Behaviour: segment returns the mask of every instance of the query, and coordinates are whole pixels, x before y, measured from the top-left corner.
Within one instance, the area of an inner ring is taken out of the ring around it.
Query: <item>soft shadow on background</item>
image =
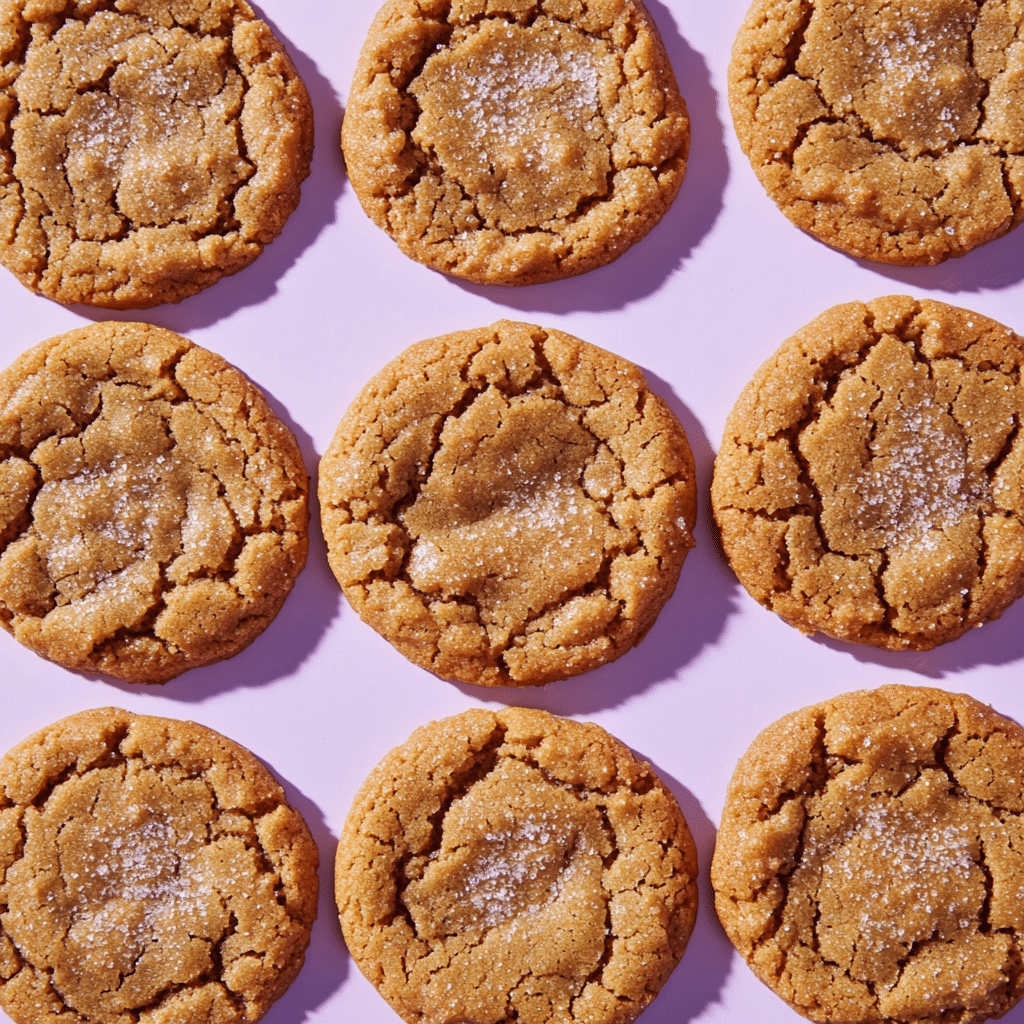
[[[521,312],[565,314],[580,311],[600,312],[621,309],[656,292],[672,274],[682,267],[709,233],[723,208],[723,196],[729,169],[722,126],[717,115],[717,95],[712,86],[709,68],[703,56],[691,48],[679,33],[672,12],[656,0],[651,0],[645,4],[657,23],[691,119],[691,139],[686,175],[679,194],[659,224],[613,263],[575,278],[518,288],[480,285],[454,279],[465,290]]]
[[[852,657],[859,662],[878,665],[886,668],[910,671],[933,680],[941,680],[984,665],[1005,666],[1024,659],[1024,598],[1020,598],[1000,618],[971,630],[961,638],[939,646],[931,651],[887,651],[869,646],[846,643],[817,634],[811,640],[837,652]]]
[[[320,860],[319,873],[318,910],[303,968],[288,990],[262,1019],[265,1024],[299,1024],[310,1016],[342,986],[350,972],[350,960],[339,925],[334,895],[334,857],[338,839],[327,826],[324,814],[317,805],[283,777],[270,763],[262,762],[285,789],[287,803],[302,815],[318,848]]]
[[[716,829],[693,794],[660,766],[652,765],[656,773],[678,802],[694,839],[697,851],[699,903],[695,928],[683,958],[653,1003],[642,1015],[643,1024],[684,1024],[703,1015],[709,1006],[719,1001],[735,956],[733,948],[719,922],[715,912],[709,874],[716,836]],[[643,753],[634,752],[644,761]]]
[[[995,291],[1018,284],[1024,279],[1024,224],[1001,238],[975,249],[961,257],[950,259],[935,267],[897,267],[860,259],[854,260],[859,266],[904,285],[910,290],[929,289],[953,292],[970,292]]]
[[[722,560],[706,508],[715,455],[700,424],[668,384],[646,368],[642,369],[651,389],[663,399],[685,428],[696,467],[697,506],[696,545],[688,554],[675,591],[662,610],[655,623],[640,643],[615,661],[577,676],[541,687],[497,687],[488,690],[488,698],[509,704],[539,708],[563,716],[590,714],[619,706],[663,681],[675,678],[683,668],[699,659],[706,648],[716,643],[739,599],[739,583]],[[468,699],[480,700],[479,687],[453,682]]]
[[[346,182],[339,140],[343,113],[339,98],[314,61],[286,38],[271,20],[260,14],[287,50],[309,93],[314,112],[315,143],[310,175],[302,184],[301,201],[278,236],[249,267],[232,276],[223,278],[197,295],[175,304],[166,304],[145,310],[110,310],[82,304],[69,306],[79,315],[93,321],[143,321],[182,333],[211,326],[245,307],[259,305],[277,293],[278,282],[315,241],[324,229],[336,220],[335,206]]]

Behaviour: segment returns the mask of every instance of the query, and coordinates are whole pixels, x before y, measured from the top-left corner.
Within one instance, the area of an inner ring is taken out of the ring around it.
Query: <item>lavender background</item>
[[[272,628],[239,657],[151,689],[66,672],[0,635],[0,751],[60,716],[103,705],[200,721],[250,747],[274,771],[313,830],[322,857],[320,914],[303,974],[265,1019],[269,1022],[395,1024],[399,1019],[360,975],[345,951],[331,897],[334,845],[354,791],[377,760],[421,723],[475,706],[520,703],[603,725],[654,764],[689,819],[701,860],[701,909],[688,954],[643,1019],[645,1024],[788,1023],[801,1019],[754,978],[732,950],[714,915],[707,873],[726,786],[736,760],[759,730],[785,712],[854,688],[897,682],[965,691],[1012,717],[1024,720],[1024,601],[995,622],[931,653],[891,654],[800,635],[749,599],[724,563],[709,526],[707,499],[713,456],[728,412],[743,385],[783,339],[831,304],[897,292],[962,304],[1024,331],[1024,230],[936,268],[894,269],[848,258],[799,233],[766,198],[735,141],[725,97],[728,54],[747,0],[649,0],[694,122],[690,166],[679,197],[658,228],[615,263],[577,279],[513,290],[460,283],[410,262],[363,214],[345,177],[337,141],[353,67],[379,0],[316,4],[267,0],[259,8],[289,50],[313,97],[317,151],[298,211],[255,266],[180,304],[117,318],[144,319],[175,330],[224,355],[252,378],[296,434],[312,477],[344,409],[370,375],[414,340],[511,317],[565,330],[636,361],[686,426],[697,463],[701,502],[697,539],[675,593],[642,645],[608,667],[540,689],[486,690],[444,682],[409,664],[350,611],[328,569],[314,502],[309,563]],[[109,315],[84,307],[66,308],[32,295],[0,268],[1,366],[40,339]],[[1004,1020],[1023,1024],[1024,1005]]]

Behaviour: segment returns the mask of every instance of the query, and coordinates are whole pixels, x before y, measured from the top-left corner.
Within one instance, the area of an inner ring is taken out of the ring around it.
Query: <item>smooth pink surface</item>
[[[688,954],[643,1019],[646,1024],[705,1022],[780,1024],[801,1019],[756,980],[733,952],[714,916],[707,875],[725,789],[736,760],[761,728],[788,711],[850,689],[896,682],[965,691],[1019,720],[1024,717],[1024,601],[980,631],[930,653],[897,655],[802,636],[750,600],[724,563],[708,525],[707,494],[713,457],[728,412],[743,385],[783,339],[831,304],[897,292],[965,305],[1024,331],[1024,230],[938,268],[895,269],[847,258],[797,231],[764,195],[735,140],[725,98],[726,67],[734,33],[746,10],[746,0],[650,2],[694,121],[690,165],[680,196],[659,227],[613,265],[569,281],[514,290],[462,284],[410,262],[363,214],[345,177],[337,140],[356,55],[377,7],[376,0],[313,4],[268,0],[260,8],[288,48],[311,93],[317,120],[315,164],[296,215],[253,267],[194,298],[135,316],[178,331],[225,356],[253,378],[297,435],[311,476],[347,404],[370,375],[415,340],[508,317],[568,331],[638,362],[686,426],[697,462],[702,501],[696,541],[674,596],[641,646],[602,670],[539,689],[490,691],[443,682],[408,663],[351,613],[328,569],[315,506],[309,564],[274,625],[241,656],[151,690],[71,673],[43,661],[0,634],[0,751],[60,716],[104,704],[203,722],[249,747],[271,767],[313,829],[322,857],[320,913],[305,969],[267,1022],[393,1024],[399,1020],[348,960],[332,904],[333,849],[354,791],[372,766],[419,724],[475,706],[514,702],[598,722],[651,761],[679,800],[696,838],[701,861],[701,910]],[[38,340],[107,315],[84,307],[65,308],[31,294],[0,268],[3,366]],[[1003,1019],[1024,1023],[1023,1007]]]

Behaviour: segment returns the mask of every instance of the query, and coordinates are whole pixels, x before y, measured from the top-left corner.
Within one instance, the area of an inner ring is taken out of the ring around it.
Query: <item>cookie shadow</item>
[[[525,313],[565,314],[584,311],[597,312],[620,310],[657,292],[671,275],[681,268],[711,231],[722,210],[729,167],[723,127],[717,115],[718,101],[707,62],[679,33],[673,13],[663,4],[653,0],[645,4],[657,23],[691,119],[691,140],[686,174],[679,193],[660,222],[613,263],[570,279],[517,287],[478,285],[455,278],[451,279],[464,290]]]
[[[1024,226],[1020,226],[1007,235],[986,244],[962,256],[932,267],[896,267],[860,259],[854,261],[861,267],[900,283],[915,293],[923,289],[939,290],[954,293],[975,293],[1005,289],[1024,281]],[[1007,325],[1018,329],[1022,326]]]
[[[957,639],[929,651],[905,652],[884,650],[847,643],[817,634],[810,640],[837,652],[849,656],[862,663],[878,665],[890,669],[902,669],[933,680],[942,680],[985,666],[1006,666],[1024,659],[1024,598],[1020,598],[1008,608],[998,620],[988,622]]]
[[[250,645],[232,658],[207,666],[190,670],[158,688],[141,687],[141,692],[150,692],[186,703],[202,703],[210,698],[236,689],[260,687],[294,674],[315,651],[341,610],[341,591],[327,563],[326,544],[322,535],[315,475],[309,477],[310,500],[309,547],[306,566],[299,574],[291,591],[274,620]],[[286,409],[269,391],[260,388],[272,410],[296,437],[307,472],[318,466],[319,457],[310,435],[291,418]],[[135,694],[140,693],[140,687],[95,673],[79,673],[84,677]]]
[[[719,1002],[734,959],[734,951],[715,913],[709,871],[717,834],[716,829],[691,791],[661,767],[651,763],[656,773],[678,802],[694,839],[698,860],[698,912],[694,930],[682,959],[654,1001],[642,1015],[643,1024],[681,1024],[701,1017],[711,1005]],[[639,758],[647,760],[642,753],[634,751]]]
[[[143,310],[112,310],[81,304],[70,305],[76,313],[91,321],[143,321],[182,333],[211,326],[246,307],[259,305],[276,295],[280,281],[325,229],[337,220],[336,206],[346,182],[339,140],[343,109],[338,95],[315,61],[284,36],[272,20],[256,7],[257,15],[265,21],[285,47],[308,91],[314,112],[314,148],[309,177],[301,184],[301,200],[277,237],[250,266],[177,303],[166,304]]]
[[[301,814],[307,825],[319,852],[320,863],[318,873],[319,884],[317,918],[313,926],[303,968],[287,991],[261,1020],[265,1024],[298,1024],[310,1017],[341,988],[350,971],[350,958],[340,929],[334,897],[334,861],[338,838],[328,828],[324,814],[318,805],[285,779],[271,764],[260,758],[262,762],[284,788],[288,804]]]
[[[714,645],[722,635],[727,620],[739,600],[739,583],[720,557],[715,530],[705,506],[715,457],[701,424],[675,394],[670,385],[648,369],[642,368],[651,389],[663,398],[684,427],[695,462],[697,490],[697,523],[694,531],[695,545],[685,560],[676,589],[651,628],[639,644],[614,661],[584,674],[537,687],[497,687],[488,690],[487,698],[516,706],[536,707],[562,716],[595,713],[616,707],[656,685],[676,677],[683,668],[699,659],[707,648]],[[481,688],[466,684],[454,683],[468,698],[481,699]]]

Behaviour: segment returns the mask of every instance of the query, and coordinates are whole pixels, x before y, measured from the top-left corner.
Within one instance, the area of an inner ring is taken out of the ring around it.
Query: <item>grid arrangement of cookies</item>
[[[990,293],[1024,297],[1016,226],[1024,217],[1024,6],[1016,0],[754,0],[699,16],[732,41],[702,57],[689,46],[686,6],[629,0],[385,0],[324,14],[230,0],[12,0],[0,6],[0,284],[19,343],[0,358],[0,729],[13,745],[0,760],[0,1013],[16,1024],[239,1024],[266,1019],[424,1024],[573,1024],[806,1018],[826,1024],[971,1024],[1012,1014],[1024,991],[1024,728],[1018,724],[1024,648],[1024,341]],[[713,130],[714,79],[726,84],[729,146],[742,156],[745,233],[720,222],[728,168]],[[715,238],[804,260],[759,289]],[[708,365],[735,379],[714,454],[688,404],[720,386]],[[328,20],[360,43],[336,84],[324,77]],[[356,280],[329,284],[353,237],[368,239]],[[783,279],[788,330],[757,308]],[[333,435],[319,455],[305,414],[329,416]],[[716,766],[698,778],[687,744]]]

